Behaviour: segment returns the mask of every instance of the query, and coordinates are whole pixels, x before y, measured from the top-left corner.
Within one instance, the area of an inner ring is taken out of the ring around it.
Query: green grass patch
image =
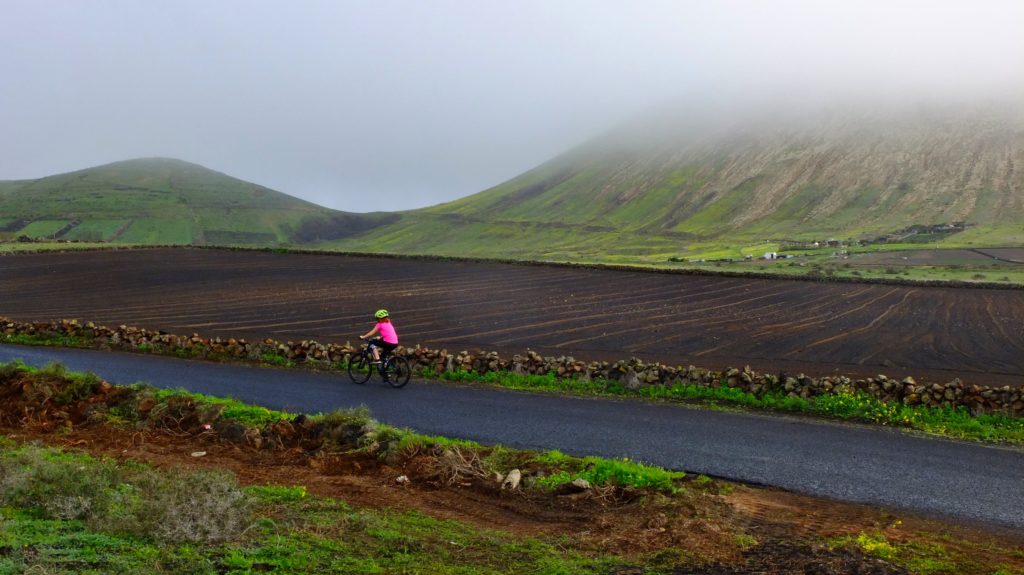
[[[17,231],[18,236],[27,236],[31,238],[51,238],[60,230],[69,223],[69,220],[38,220],[33,221],[23,228]]]
[[[32,374],[33,387],[27,393],[38,401],[51,401],[60,406],[67,405],[89,397],[95,393],[102,380],[94,374],[67,371],[65,367],[58,363],[51,363],[41,368],[35,368],[17,361],[4,364],[0,364],[0,382],[8,380],[19,374]]]
[[[292,367],[296,364],[287,357],[277,352],[266,352],[260,355],[260,361],[267,364],[282,367]],[[343,367],[347,368],[347,364]]]
[[[40,252],[65,251],[70,251],[74,250],[78,251],[100,249],[106,249],[110,246],[104,243],[88,242],[77,242],[73,243],[52,241],[48,242],[34,242],[30,243],[10,242],[0,241],[0,249],[0,253],[17,253]],[[4,238],[0,235],[0,240]]]
[[[893,541],[880,531],[873,531],[851,536],[832,539],[827,543],[834,548],[839,547],[854,548],[868,555],[882,559],[907,569],[912,573],[920,575],[952,575],[965,572],[1019,575],[1023,571],[1004,566],[995,566],[988,563],[986,558],[992,555],[993,550],[984,548],[979,544],[958,540],[956,545],[949,545],[952,541],[939,538],[915,540],[905,542]]]
[[[176,400],[185,399],[193,402],[197,405],[209,407],[211,411],[219,414],[218,419],[231,420],[248,427],[259,427],[295,417],[295,415],[245,403],[234,399],[212,396],[193,392],[183,389],[154,390],[154,398],[161,404],[166,404]]]
[[[86,219],[62,237],[68,240],[100,242],[110,241],[116,232],[122,228],[129,224],[131,220],[121,219]]]
[[[190,219],[154,219],[140,218],[134,220],[131,224],[117,240],[118,244],[152,244],[159,245],[176,244],[183,245],[193,243],[193,225]]]
[[[0,476],[4,477],[0,499],[4,507],[16,509],[33,519],[46,520],[80,521],[92,531],[172,543],[205,543],[235,539],[249,525],[250,511],[245,496],[230,477],[222,472],[188,472],[176,471],[159,473],[134,463],[121,464],[107,459],[97,459],[78,453],[28,446],[12,448],[6,445],[0,455]]]
[[[822,415],[869,422],[885,425],[900,426],[947,437],[1009,443],[1024,443],[1024,419],[998,414],[973,415],[965,408],[911,406],[895,403],[888,403],[863,393],[840,393],[832,395],[822,395],[813,400],[813,412]]]
[[[180,473],[159,471],[139,464],[120,464],[78,453],[3,443],[0,464],[5,479],[0,486],[0,573],[244,573],[251,572],[296,573],[322,572],[331,573],[488,574],[510,573],[542,574],[609,573],[636,563],[598,552],[582,552],[566,546],[564,540],[524,537],[398,510],[357,509],[341,501],[308,495],[302,486],[257,486],[241,489],[230,476],[219,472]],[[190,498],[179,502],[175,494]]]
[[[68,335],[46,334],[0,334],[0,342],[9,344],[41,346],[58,347],[68,347],[77,348],[88,347],[90,342],[86,338]]]
[[[578,478],[586,479],[591,485],[604,486],[626,486],[653,490],[671,494],[679,492],[678,481],[684,478],[686,474],[682,472],[671,471],[642,464],[625,458],[616,460],[591,457],[580,458],[568,457],[555,450],[538,455],[532,462],[550,468],[551,472],[538,480],[538,485],[544,488],[552,489],[571,482]]]

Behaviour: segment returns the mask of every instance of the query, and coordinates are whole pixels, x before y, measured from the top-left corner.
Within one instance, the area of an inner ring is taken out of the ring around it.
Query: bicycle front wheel
[[[362,384],[366,383],[371,376],[371,365],[368,358],[364,353],[357,356],[350,358],[348,368],[348,373],[353,383]]]
[[[407,384],[410,378],[411,373],[411,369],[407,360],[403,357],[394,356],[389,358],[385,366],[385,370],[388,377],[388,382],[392,387],[399,388]]]

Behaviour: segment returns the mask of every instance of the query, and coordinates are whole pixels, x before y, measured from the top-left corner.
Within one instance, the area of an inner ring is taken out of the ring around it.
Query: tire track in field
[[[803,317],[799,320],[794,322],[788,322],[789,329],[778,328],[767,333],[760,333],[756,336],[749,337],[756,341],[763,340],[771,335],[779,335],[773,339],[777,342],[775,353],[788,357],[790,353],[799,353],[805,350],[806,345],[798,341],[791,343],[785,343],[795,339],[799,340],[800,334],[817,332],[821,326],[834,326],[834,329],[842,329],[839,320],[850,316],[859,317],[858,312],[862,312],[876,305],[900,290],[892,289],[839,313],[832,312],[819,314],[809,317],[799,308],[792,308],[793,315]],[[719,352],[727,348],[731,344],[727,343],[701,350],[695,355],[704,356]],[[788,346],[789,352],[781,351]],[[865,289],[859,293],[867,293]]]
[[[626,301],[612,305],[601,303],[598,307],[599,313],[592,312],[587,315],[581,315],[577,310],[591,310],[591,304],[582,301],[574,308],[563,310],[560,316],[548,321],[525,324],[520,324],[494,332],[480,332],[468,333],[461,331],[451,335],[460,335],[466,337],[486,337],[501,333],[535,330],[561,324],[570,319],[579,322],[587,320],[604,318],[610,316],[616,316],[620,318],[630,309],[638,307],[638,302],[632,296],[624,294],[615,298]],[[582,323],[574,328],[563,328],[558,330],[560,334],[572,333],[580,331],[585,331],[601,327],[620,324],[629,320],[621,319],[614,319],[609,321],[594,323]],[[676,288],[658,288],[648,292],[632,292],[647,295],[660,295],[664,293],[675,293]],[[546,317],[551,317],[551,313],[547,311],[551,307],[537,307],[531,315]],[[421,335],[432,335],[438,337],[452,337],[442,335],[453,330],[447,328],[432,332],[426,332]],[[498,310],[491,314],[495,317],[507,317],[507,312]],[[517,338],[509,340],[495,342],[496,345],[506,345],[514,342]],[[561,309],[566,306],[554,306],[555,309]],[[741,289],[740,285],[734,289]]]
[[[806,321],[832,316],[832,312],[819,313],[819,311],[835,306],[836,293],[825,293],[815,299],[802,302],[802,308],[787,308],[792,311],[798,311],[802,313],[791,313],[786,315],[797,317],[795,319],[769,324],[758,325],[758,331],[749,333],[752,337],[761,338],[780,332],[788,332],[792,328],[797,328],[818,324]],[[874,291],[871,287],[866,287],[851,294],[843,294],[839,297],[848,300],[854,300],[862,294]],[[808,313],[815,314],[807,316]]]
[[[1024,345],[1009,334],[1005,330],[1002,323],[993,310],[994,303],[991,296],[985,298],[986,303],[985,310],[987,317],[991,320],[989,323],[993,324],[999,332],[1001,336],[1001,340],[1010,344],[1017,349],[1024,352]],[[1024,325],[1024,321],[1021,321],[1019,317],[1016,322],[1019,325]]]
[[[913,294],[918,290],[911,288],[903,297],[900,301],[890,305],[888,308],[875,318],[866,326],[816,341],[805,346],[800,352],[804,352],[812,348],[834,341],[847,338],[851,335],[863,333],[873,329],[877,325],[887,317],[897,308],[905,302]],[[787,356],[791,356],[793,352],[787,354]]]
[[[619,336],[632,333],[649,330],[648,326],[626,328],[609,333],[604,333],[599,336],[593,336],[571,340],[564,342],[565,346],[577,345],[609,336]],[[724,304],[702,308],[702,311],[713,311],[734,306],[741,303],[748,303],[774,297],[775,291],[768,286],[770,293],[737,301],[731,301]],[[659,327],[668,327],[679,326],[706,321],[705,317],[698,317],[679,321],[660,324]],[[661,319],[668,316],[667,314],[650,317],[650,319]]]
[[[948,340],[948,347],[952,349],[966,361],[973,361],[973,357],[958,346],[956,340],[946,331],[946,337]],[[955,324],[952,314],[953,310],[952,306],[944,306],[944,321],[941,325],[950,326]],[[933,333],[943,333],[937,330],[936,329]]]

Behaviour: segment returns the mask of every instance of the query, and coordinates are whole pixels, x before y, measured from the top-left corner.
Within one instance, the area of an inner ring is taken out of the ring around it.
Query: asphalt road
[[[73,370],[95,372],[113,383],[145,382],[162,388],[182,388],[213,395],[228,396],[282,411],[315,413],[365,404],[377,420],[425,433],[531,449],[557,449],[569,454],[626,457],[667,468],[783,488],[798,492],[940,516],[1024,529],[1024,454],[1022,450],[919,437],[891,430],[786,417],[713,412],[674,405],[589,398],[573,398],[413,380],[406,388],[394,390],[375,378],[365,385],[352,384],[346,376],[302,371],[221,364],[122,353],[0,345],[0,362],[17,358],[35,366],[58,360]]]

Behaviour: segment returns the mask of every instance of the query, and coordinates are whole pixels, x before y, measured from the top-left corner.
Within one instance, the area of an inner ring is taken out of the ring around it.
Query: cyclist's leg
[[[381,350],[380,373],[384,381],[389,381],[389,376],[385,368],[387,364],[388,359],[391,355],[393,350],[397,347],[397,345],[388,343],[381,340],[378,343]]]

